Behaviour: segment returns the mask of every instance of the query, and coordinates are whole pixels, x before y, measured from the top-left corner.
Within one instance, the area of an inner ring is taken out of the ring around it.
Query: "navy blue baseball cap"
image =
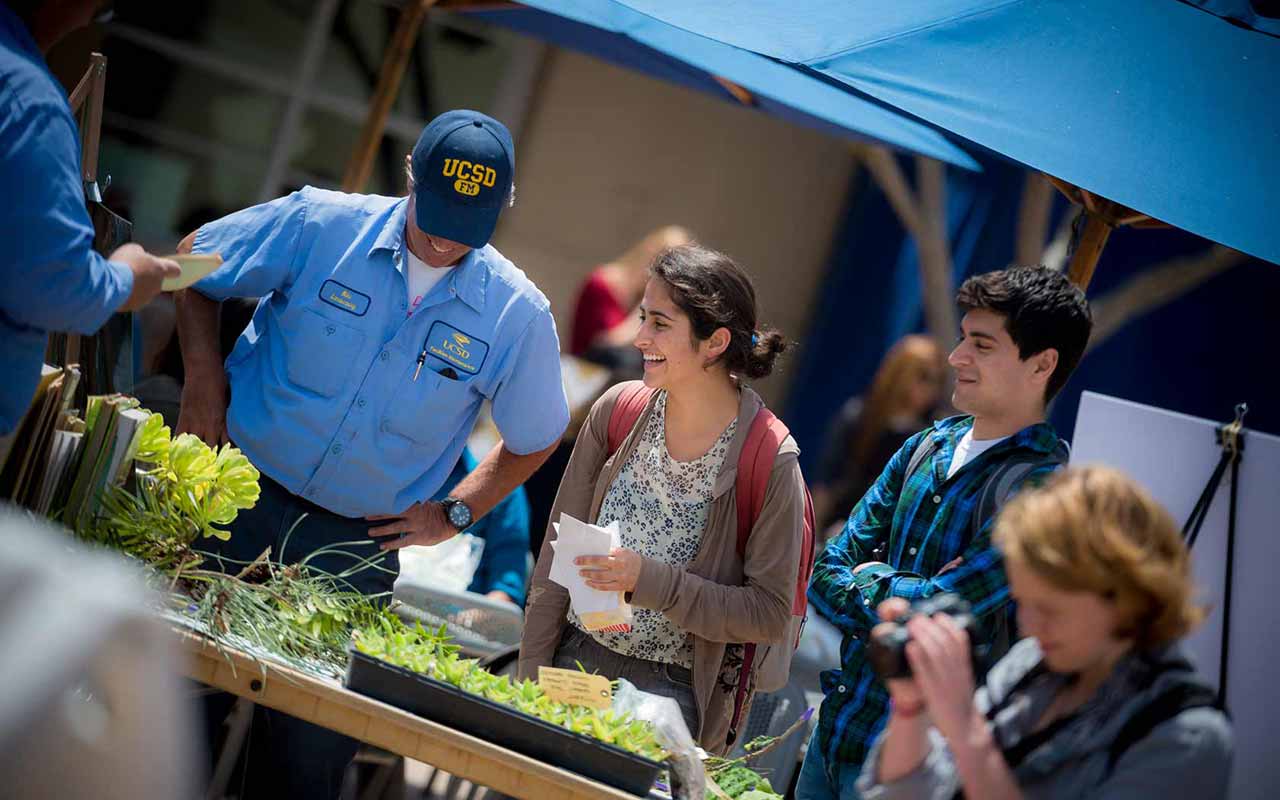
[[[415,186],[416,223],[425,233],[477,248],[485,246],[491,237],[501,211],[508,203],[514,177],[514,146],[508,129],[500,122],[484,114],[469,110],[453,110],[440,115],[427,125],[412,152],[411,169]]]

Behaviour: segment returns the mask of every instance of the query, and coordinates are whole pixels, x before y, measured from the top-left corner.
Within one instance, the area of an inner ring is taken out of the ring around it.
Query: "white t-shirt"
[[[408,304],[407,315],[411,315],[416,308],[437,284],[451,273],[455,267],[433,268],[426,264],[406,248],[407,262]]]
[[[948,469],[947,478],[949,479],[965,465],[984,452],[1010,437],[1001,437],[996,439],[982,440],[974,440],[971,429],[964,434],[957,446]]]

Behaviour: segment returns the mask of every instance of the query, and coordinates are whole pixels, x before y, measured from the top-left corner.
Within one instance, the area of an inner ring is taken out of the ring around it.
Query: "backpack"
[[[1006,457],[987,479],[973,508],[970,528],[975,533],[981,529],[984,521],[992,518],[1021,488],[1024,481],[1033,471],[1046,465],[1065,466],[1069,461],[1070,449],[1066,441],[1059,439],[1057,446],[1049,455],[1020,449]],[[1017,638],[1011,614],[1003,613],[989,622],[992,635],[982,666],[990,666],[1007,652]],[[925,435],[912,452],[904,477],[910,477],[933,454],[937,444],[933,436]],[[887,561],[887,541],[873,551],[872,560]]]
[[[791,621],[787,632],[791,640],[791,647],[745,643],[728,735],[728,744],[734,744],[752,678],[760,691],[776,691],[787,684],[793,652],[798,646],[807,615],[807,588],[813,567],[815,517],[811,498],[806,487],[800,565],[796,579]],[[773,465],[780,446],[790,434],[785,424],[766,408],[762,407],[752,422],[739,458],[735,486],[736,509],[738,518],[736,552],[742,560],[754,525],[762,509]],[[655,392],[638,380],[624,385],[610,415],[607,438],[609,455],[615,453],[636,424]]]

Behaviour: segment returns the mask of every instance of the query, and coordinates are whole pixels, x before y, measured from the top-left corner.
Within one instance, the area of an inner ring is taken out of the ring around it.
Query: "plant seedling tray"
[[[659,763],[535,717],[419,673],[389,663],[351,649],[344,683],[349,689],[549,764],[569,770],[641,797],[647,796],[662,767]]]

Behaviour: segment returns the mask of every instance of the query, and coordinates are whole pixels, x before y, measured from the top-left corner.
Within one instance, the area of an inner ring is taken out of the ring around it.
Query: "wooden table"
[[[175,627],[174,633],[189,656],[186,671],[188,677],[405,757],[421,761],[470,781],[524,800],[597,800],[604,798],[635,800],[634,795],[509,750],[349,690],[337,682],[312,676],[271,662],[261,661],[231,648],[219,648],[207,637]]]

